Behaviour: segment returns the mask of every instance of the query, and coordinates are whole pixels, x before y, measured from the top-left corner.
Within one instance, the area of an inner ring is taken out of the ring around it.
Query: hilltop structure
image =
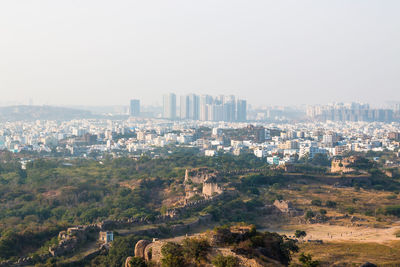
[[[334,173],[348,173],[356,171],[353,168],[349,167],[352,164],[358,159],[352,155],[351,157],[349,157],[341,159],[333,159],[331,163],[331,172]]]

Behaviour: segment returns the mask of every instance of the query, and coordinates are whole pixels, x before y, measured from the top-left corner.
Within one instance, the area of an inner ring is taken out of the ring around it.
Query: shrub
[[[214,230],[219,237],[221,242],[225,244],[230,244],[234,242],[234,238],[229,228],[229,226],[225,225],[226,226],[216,227]]]
[[[134,246],[136,242],[142,239],[149,239],[148,237],[131,235],[124,237],[115,237],[115,238],[109,251],[106,256],[102,255],[96,257],[90,262],[90,266],[97,266],[101,267],[110,266],[122,266],[128,256],[134,255]],[[142,267],[140,264],[136,266]]]
[[[308,210],[305,215],[306,220],[307,219],[310,219],[314,217],[315,215],[313,211],[312,210]]]
[[[374,211],[370,210],[367,210],[367,212],[366,210],[364,214],[367,216],[374,216]]]
[[[296,230],[295,233],[295,237],[298,238],[305,237],[307,235],[305,231],[301,230]]]
[[[212,260],[212,264],[217,267],[235,267],[239,266],[239,261],[237,257],[231,256],[224,256],[220,254],[219,254]]]
[[[315,206],[322,206],[322,201],[318,199],[315,199],[311,201],[311,204]]]
[[[166,244],[161,248],[161,252],[163,257],[161,260],[162,264],[163,267],[184,267],[185,265],[182,246],[178,244],[170,242]]]
[[[330,200],[326,201],[325,206],[329,208],[336,208],[337,204],[336,202],[332,201],[328,201]]]
[[[355,208],[353,207],[347,207],[346,210],[346,212],[350,214],[350,215],[354,214],[355,210]]]
[[[398,230],[395,232],[395,236],[398,238],[400,238],[400,230]]]
[[[301,254],[299,258],[300,263],[301,262],[303,267],[316,267],[320,265],[318,261],[312,260],[312,256],[310,254],[306,254],[302,253]]]
[[[183,254],[185,258],[187,261],[191,261],[193,259],[198,263],[203,259],[205,259],[208,252],[210,248],[210,246],[207,240],[206,239],[186,238],[183,242],[182,246],[183,250]]]
[[[393,215],[399,217],[400,217],[400,205],[393,205],[391,206],[386,206],[385,209],[385,214],[388,215]]]
[[[144,259],[139,257],[133,257],[130,261],[130,263],[129,261],[131,267],[147,267],[147,265]]]

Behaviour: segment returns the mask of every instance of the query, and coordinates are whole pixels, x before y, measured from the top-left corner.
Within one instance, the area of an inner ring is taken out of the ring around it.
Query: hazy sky
[[[98,0],[0,0],[0,103],[27,103],[31,97],[35,104],[83,105],[127,104],[130,98],[139,98],[146,104],[161,103],[161,94],[168,92],[182,93],[234,94],[256,105],[275,104],[326,103],[336,101],[359,101],[375,103],[400,100],[400,0],[316,0],[312,1],[260,0],[237,1],[233,0],[162,0],[158,1],[144,0],[137,1],[131,0],[110,1]]]

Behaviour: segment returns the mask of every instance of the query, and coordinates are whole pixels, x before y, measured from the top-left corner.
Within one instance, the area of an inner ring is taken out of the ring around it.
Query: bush
[[[307,219],[310,219],[314,217],[315,215],[313,211],[312,210],[308,210],[305,215],[306,220]]]
[[[212,264],[217,267],[235,267],[239,266],[239,261],[237,257],[231,256],[224,256],[220,254],[219,254],[212,260]]]
[[[232,234],[228,225],[223,225],[225,226],[217,227],[214,230],[219,237],[220,241],[224,244],[230,244],[234,242],[234,238]]]
[[[386,206],[385,209],[385,214],[388,215],[393,215],[399,217],[400,217],[400,205],[393,205],[391,206]]]
[[[90,266],[104,267],[113,266],[122,266],[128,256],[134,255],[134,249],[136,242],[142,239],[150,239],[147,237],[130,235],[125,237],[116,237],[113,242],[107,255],[106,256],[102,255],[98,256],[91,261]],[[142,267],[140,264],[136,266]],[[138,263],[138,261],[135,262]],[[135,266],[137,265],[132,265]]]
[[[164,267],[184,267],[185,265],[185,261],[184,259],[182,246],[178,244],[169,242],[162,247],[161,251],[163,258],[161,259],[162,265]]]
[[[311,159],[310,163],[314,165],[321,166],[330,166],[331,162],[328,158],[329,157],[325,154],[317,153],[319,154],[315,154],[315,156]]]
[[[367,210],[367,212],[366,210],[364,214],[367,216],[374,216],[374,211],[370,210]]]
[[[318,199],[315,199],[311,201],[311,204],[315,206],[322,206],[322,201]]]
[[[147,265],[144,259],[139,257],[133,257],[130,261],[130,263],[129,261],[131,267],[147,267]]]
[[[305,231],[301,230],[296,230],[295,233],[295,237],[297,238],[301,238],[306,236],[307,235]]]
[[[307,254],[301,253],[299,260],[302,264],[301,266],[306,267],[316,267],[320,265],[318,261],[316,261],[312,260],[312,256],[309,254]]]
[[[332,201],[326,201],[325,206],[329,208],[336,208],[337,204],[336,202]]]
[[[351,215],[355,213],[355,208],[353,207],[348,207],[345,209],[347,210],[345,211]]]
[[[398,230],[395,232],[395,236],[398,238],[400,238],[400,230]]]
[[[203,239],[189,238],[185,238],[182,245],[183,250],[183,254],[185,258],[188,262],[192,261],[194,259],[199,264],[201,260],[205,259],[208,252],[210,248],[210,246],[207,240]]]

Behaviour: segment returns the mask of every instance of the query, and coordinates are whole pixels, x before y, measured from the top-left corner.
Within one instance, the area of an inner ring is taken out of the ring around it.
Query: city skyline
[[[194,94],[182,95],[178,96],[181,101],[177,102],[177,97],[175,93],[171,93],[163,95],[163,108],[162,117],[168,119],[184,119],[206,121],[227,121],[231,122],[236,121],[247,121],[247,100],[237,98],[233,95],[220,95],[216,96],[206,95],[198,95]]]
[[[38,102],[32,97],[15,101],[5,101],[4,99],[0,99],[0,107],[15,106],[45,106],[62,107],[77,108],[94,107],[92,108],[101,107],[130,107],[130,103],[129,101],[135,99],[140,101],[140,107],[163,107],[163,95],[171,93],[172,91],[168,91],[158,97],[152,96],[153,102],[149,102],[142,98],[137,96],[137,94],[131,94],[127,97],[128,103],[126,99],[120,103],[98,103],[94,102],[86,103],[68,103],[64,104],[43,102]],[[372,108],[392,108],[395,106],[400,104],[400,100],[395,99],[384,101],[379,103],[353,100],[345,101],[330,101],[314,103],[311,102],[307,103],[297,103],[293,104],[287,103],[272,103],[256,104],[250,101],[245,97],[241,97],[234,95],[240,99],[246,99],[247,105],[253,108],[260,109],[272,107],[287,107],[300,108],[306,110],[310,106],[324,106],[342,104],[356,103],[369,106]],[[180,107],[179,103],[181,101],[180,97],[188,95],[207,96],[213,95],[217,96],[222,95],[232,95],[232,94],[194,93],[191,91],[188,93],[179,94],[173,92],[177,97],[177,107]],[[180,108],[177,112],[177,115],[180,115]]]

